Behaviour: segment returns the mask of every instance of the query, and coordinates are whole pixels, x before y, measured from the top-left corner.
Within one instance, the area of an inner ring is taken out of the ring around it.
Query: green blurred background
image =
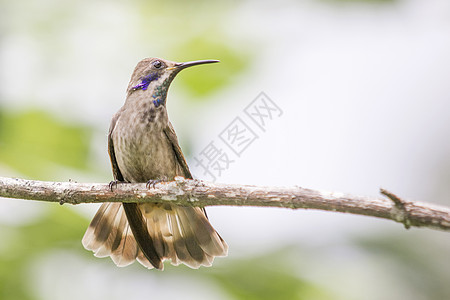
[[[292,185],[375,196],[381,186],[414,200],[450,205],[450,1],[391,0],[213,1],[66,1],[44,0],[10,1],[0,0],[0,175],[52,181],[109,182],[112,178],[106,148],[106,134],[110,119],[122,104],[131,71],[141,58],[154,56],[179,61],[202,59],[220,59],[222,63],[183,71],[174,82],[168,95],[168,110],[195,178],[208,179],[192,160],[237,116],[243,116],[243,109],[261,92],[265,92],[285,113],[269,124],[265,132],[257,131],[259,137],[217,180],[221,182],[267,185]],[[136,298],[189,299],[450,299],[450,237],[447,233],[423,229],[404,230],[400,224],[372,218],[332,213],[288,209],[212,207],[207,210],[211,221],[230,246],[229,258],[217,258],[213,267],[196,270],[167,264],[164,272],[148,270],[138,264],[118,269],[109,258],[99,259],[81,247],[81,238],[98,205],[66,206],[1,198],[0,203],[0,299],[132,299]]]

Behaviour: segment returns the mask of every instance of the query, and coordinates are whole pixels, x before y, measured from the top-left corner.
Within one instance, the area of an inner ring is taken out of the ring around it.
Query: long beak
[[[193,66],[202,64],[215,63],[219,62],[219,60],[197,60],[199,61],[194,61],[188,62],[178,63],[173,67],[166,69],[168,70],[177,69],[181,70],[185,68]]]

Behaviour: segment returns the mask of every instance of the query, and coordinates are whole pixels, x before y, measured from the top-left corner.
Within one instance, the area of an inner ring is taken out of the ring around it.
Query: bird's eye
[[[162,67],[162,62],[158,60],[157,60],[152,63],[152,64],[154,68],[158,69]]]

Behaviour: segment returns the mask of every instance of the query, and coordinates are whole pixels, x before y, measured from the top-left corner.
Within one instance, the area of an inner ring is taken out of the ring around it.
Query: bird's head
[[[127,91],[128,95],[137,92],[148,94],[148,97],[152,97],[152,100],[156,107],[165,103],[168,88],[174,77],[182,70],[191,66],[203,64],[219,62],[218,60],[203,60],[179,63],[157,58],[147,58],[140,61],[137,65],[132,75]]]

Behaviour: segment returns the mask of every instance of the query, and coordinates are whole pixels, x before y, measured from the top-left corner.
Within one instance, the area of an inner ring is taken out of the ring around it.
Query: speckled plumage
[[[161,105],[157,107],[150,101],[137,100],[135,107],[130,109],[125,106],[119,113],[115,127],[112,133],[112,139],[114,146],[118,166],[125,180],[131,182],[146,182],[151,179],[160,179],[166,177],[172,180],[176,175],[185,176],[177,173],[176,159],[174,155],[170,141],[165,136],[163,127],[168,127],[168,119],[165,107]],[[137,95],[138,98],[144,95]]]
[[[83,243],[86,249],[94,251],[96,256],[110,256],[118,266],[128,265],[136,259],[146,267],[163,269],[163,261],[169,258],[174,266],[183,263],[194,268],[201,266],[210,266],[215,256],[226,256],[228,246],[210,224],[203,208],[182,207],[166,204],[104,203],[95,216],[84,236]],[[131,78],[127,91],[127,98],[124,105],[113,117],[108,137],[109,152],[113,168],[114,178],[119,181],[132,182],[146,182],[150,180],[172,180],[177,176],[192,178],[180,148],[173,128],[169,121],[165,103],[168,89],[172,80],[181,69],[192,65],[216,61],[204,61],[182,64],[155,58],[139,61]]]

